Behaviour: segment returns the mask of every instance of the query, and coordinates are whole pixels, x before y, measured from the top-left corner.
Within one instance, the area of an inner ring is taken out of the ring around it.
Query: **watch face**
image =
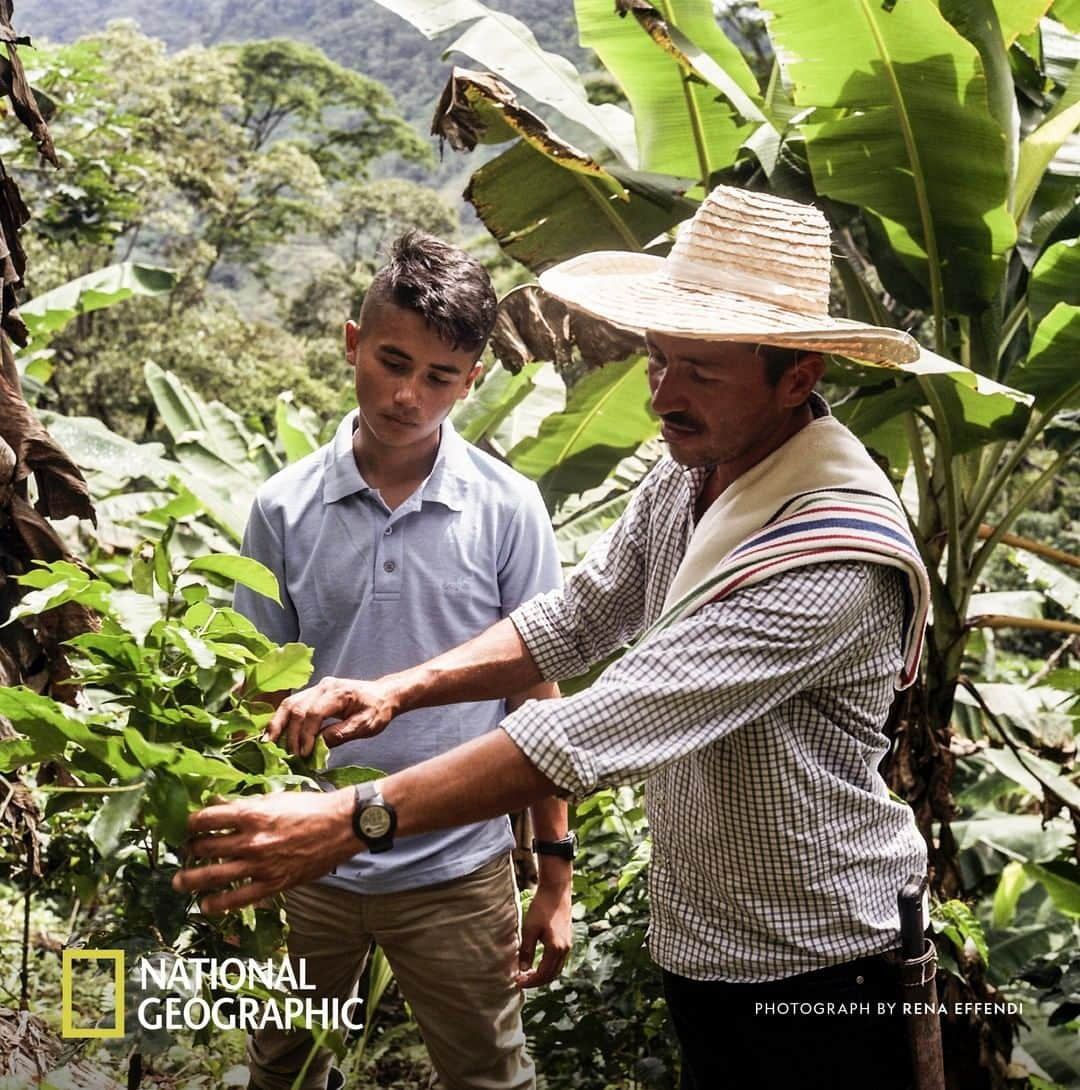
[[[359,825],[365,837],[376,840],[385,836],[389,833],[391,826],[391,818],[389,812],[383,807],[376,804],[365,808],[359,817]]]

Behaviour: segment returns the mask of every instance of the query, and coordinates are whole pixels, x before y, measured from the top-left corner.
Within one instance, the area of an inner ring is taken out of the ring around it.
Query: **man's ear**
[[[352,320],[347,320],[344,327],[345,354],[346,360],[350,367],[355,367],[356,359],[356,353],[359,341],[360,332],[357,323]]]
[[[478,359],[472,368],[466,376],[464,386],[458,400],[464,399],[468,394],[471,389],[473,384],[480,374],[483,369],[482,362]]]
[[[824,357],[818,352],[808,352],[799,355],[794,364],[783,376],[784,400],[789,407],[795,407],[805,402],[823,376],[825,369]]]

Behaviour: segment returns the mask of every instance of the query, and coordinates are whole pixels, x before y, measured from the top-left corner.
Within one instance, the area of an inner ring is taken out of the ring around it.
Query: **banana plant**
[[[922,722],[941,746],[946,742],[955,686],[970,631],[969,605],[988,560],[1021,513],[1067,465],[1080,439],[1069,414],[1080,406],[1078,265],[1080,202],[1068,158],[1080,118],[1076,4],[1039,0],[995,5],[988,0],[914,0],[882,5],[856,0],[762,0],[773,67],[766,78],[756,78],[705,4],[679,0],[576,0],[581,42],[594,48],[632,106],[637,151],[628,154],[619,128],[601,130],[599,112],[589,113],[590,150],[567,152],[552,129],[518,100],[524,95],[571,120],[545,78],[555,71],[580,110],[585,81],[566,61],[560,64],[518,29],[493,62],[477,27],[514,22],[477,2],[441,8],[436,29],[420,1],[392,6],[427,33],[464,23],[469,28],[449,48],[491,68],[486,77],[453,73],[434,125],[460,147],[473,138],[515,143],[475,173],[466,192],[503,248],[536,271],[573,253],[600,247],[664,251],[671,230],[646,241],[639,192],[627,186],[625,170],[645,172],[651,194],[685,186],[667,219],[685,219],[685,204],[718,180],[747,180],[818,201],[833,223],[842,288],[835,301],[853,317],[907,327],[926,345],[921,360],[897,371],[836,361],[831,374],[845,389],[841,416],[891,463],[896,478],[911,477],[909,513],[933,579],[935,620],[930,639]],[[532,193],[522,180],[531,172],[543,180]],[[948,818],[928,807],[921,816],[927,833],[931,817]],[[1026,79],[1023,111],[1017,105],[1017,84]],[[594,198],[602,194],[606,214],[598,216]]]

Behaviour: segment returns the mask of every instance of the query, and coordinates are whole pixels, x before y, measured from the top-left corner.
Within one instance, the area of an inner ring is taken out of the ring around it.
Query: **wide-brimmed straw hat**
[[[830,234],[826,219],[816,208],[772,195],[719,186],[704,199],[691,220],[683,224],[667,258],[631,252],[605,251],[584,254],[555,266],[540,275],[540,287],[569,305],[614,325],[639,332],[651,331],[689,338],[747,342],[801,348],[887,364],[909,363],[920,356],[919,343],[902,331],[831,317],[828,312],[830,285]]]

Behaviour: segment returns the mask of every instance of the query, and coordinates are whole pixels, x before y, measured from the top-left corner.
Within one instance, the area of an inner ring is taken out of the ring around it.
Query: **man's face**
[[[418,313],[384,300],[364,308],[359,323],[345,323],[346,358],[355,371],[357,401],[363,430],[379,444],[396,448],[428,445],[457,400],[464,397],[480,370],[475,351],[450,348]]]
[[[713,342],[650,332],[645,336],[649,349],[649,378],[653,407],[662,420],[662,433],[673,459],[687,467],[746,463],[746,469],[773,447],[777,434],[789,423],[793,409],[805,402],[823,367],[820,356],[803,357],[783,375],[775,388],[766,379],[764,361],[755,354],[755,345],[738,342]]]

